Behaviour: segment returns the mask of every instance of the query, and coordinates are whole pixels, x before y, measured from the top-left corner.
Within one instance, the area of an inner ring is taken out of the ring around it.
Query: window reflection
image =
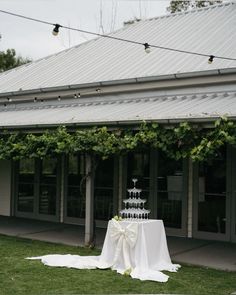
[[[178,161],[173,160],[168,158],[164,153],[159,153],[158,164],[157,186],[158,194],[158,208],[157,215],[158,219],[162,219],[166,227],[181,228],[182,210],[183,186],[183,164],[182,160]]]
[[[113,186],[114,176],[113,178],[114,170],[114,160],[115,159],[112,158],[105,160],[99,162],[96,170],[95,181],[94,201],[95,203],[95,219],[102,220],[109,220],[113,215]]]
[[[199,164],[199,177],[198,188],[199,192],[198,205],[198,230],[203,231],[217,233],[225,233],[226,207],[226,149],[221,151],[219,156],[213,160]]]
[[[56,213],[57,188],[57,178],[58,162],[56,158],[46,158],[41,161],[40,178],[40,187],[39,192],[40,190],[39,201],[39,212],[40,214],[51,215],[55,215]]]
[[[20,212],[33,212],[34,210],[34,187],[35,167],[34,160],[32,159],[23,159],[19,161],[19,165],[18,184],[18,191],[17,206],[17,210]]]
[[[150,158],[149,153],[145,152],[135,152],[137,153],[132,153],[128,154],[127,159],[127,189],[132,188],[133,188],[134,184],[133,185],[132,179],[134,178],[138,179],[138,183],[137,181],[136,187],[142,189],[141,198],[148,200],[145,204],[145,208],[149,208],[149,197],[150,187],[149,189],[150,183]],[[128,192],[126,197],[124,198],[128,197]]]
[[[86,179],[84,178],[85,174],[85,156],[83,155],[69,155],[68,160],[68,165],[67,188],[67,216],[69,217],[80,218],[84,218],[85,216],[85,181]]]

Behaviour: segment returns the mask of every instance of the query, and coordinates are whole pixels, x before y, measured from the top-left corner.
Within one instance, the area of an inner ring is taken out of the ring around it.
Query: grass
[[[180,270],[176,273],[170,273],[166,272],[170,277],[168,283],[160,283],[148,281],[142,281],[118,274],[114,271],[108,270],[82,270],[62,268],[47,267],[37,260],[25,260],[24,258],[30,256],[37,256],[49,254],[62,254],[99,255],[99,250],[94,250],[54,244],[10,237],[0,235],[0,295],[13,295],[72,294],[148,294],[215,294],[230,294],[236,291],[236,272],[227,272],[204,268],[189,266],[182,266]]]

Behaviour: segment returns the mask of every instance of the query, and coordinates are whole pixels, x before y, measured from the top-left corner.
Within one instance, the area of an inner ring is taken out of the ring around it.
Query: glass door
[[[59,202],[59,191],[58,187],[59,183],[59,178],[58,159],[54,158],[46,158],[42,160],[28,159],[22,159],[17,163],[16,172],[16,182],[15,216],[24,217],[35,219],[39,219],[55,221],[59,221],[59,210],[58,206]]]
[[[225,240],[229,240],[229,227],[230,219],[229,204],[231,195],[230,180],[230,169],[229,161],[227,161],[226,147],[220,151],[217,157],[206,162],[199,163],[197,169],[197,175],[195,175],[195,201],[194,205],[195,209],[194,211],[195,215],[194,222],[194,237],[209,239]]]

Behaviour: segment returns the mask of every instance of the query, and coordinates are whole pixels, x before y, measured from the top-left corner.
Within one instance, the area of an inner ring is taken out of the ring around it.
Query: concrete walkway
[[[236,244],[234,243],[191,239],[175,237],[167,237],[167,240],[171,258],[175,262],[196,265],[231,271],[236,271]],[[0,216],[0,234],[50,242],[70,245],[75,246],[84,246],[84,227],[82,226],[62,224],[42,221],[10,217],[4,217]],[[96,247],[102,248],[106,230],[100,228],[96,228]]]

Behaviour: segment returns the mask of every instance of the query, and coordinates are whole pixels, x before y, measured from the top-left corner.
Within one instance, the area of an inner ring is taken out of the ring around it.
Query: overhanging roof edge
[[[216,120],[220,118],[220,116],[208,116],[210,117],[206,117],[184,118],[178,118],[158,119],[136,120],[113,121],[105,122],[90,122],[66,123],[60,124],[60,126],[75,127],[83,127],[98,126],[96,127],[103,126],[116,126],[139,125],[143,122],[149,123],[170,124],[177,124],[183,122],[197,123],[212,123]],[[0,126],[0,130],[15,129],[26,129],[55,128],[59,126],[56,122],[55,124],[40,124],[22,125],[18,125]],[[236,116],[228,116],[227,118],[231,120],[236,120]]]
[[[96,82],[70,85],[65,85],[53,87],[37,88],[38,89],[23,90],[0,93],[0,97],[6,97],[31,94],[36,94],[40,93],[53,92],[65,90],[81,89],[85,88],[107,86],[113,86],[125,84],[129,84],[142,83],[158,81],[170,80],[179,79],[193,78],[209,76],[223,75],[232,74],[236,74],[236,67],[234,68],[226,68],[215,70],[211,70],[195,72],[178,73],[166,75],[153,76],[147,77],[143,77],[124,79],[105,81]]]

